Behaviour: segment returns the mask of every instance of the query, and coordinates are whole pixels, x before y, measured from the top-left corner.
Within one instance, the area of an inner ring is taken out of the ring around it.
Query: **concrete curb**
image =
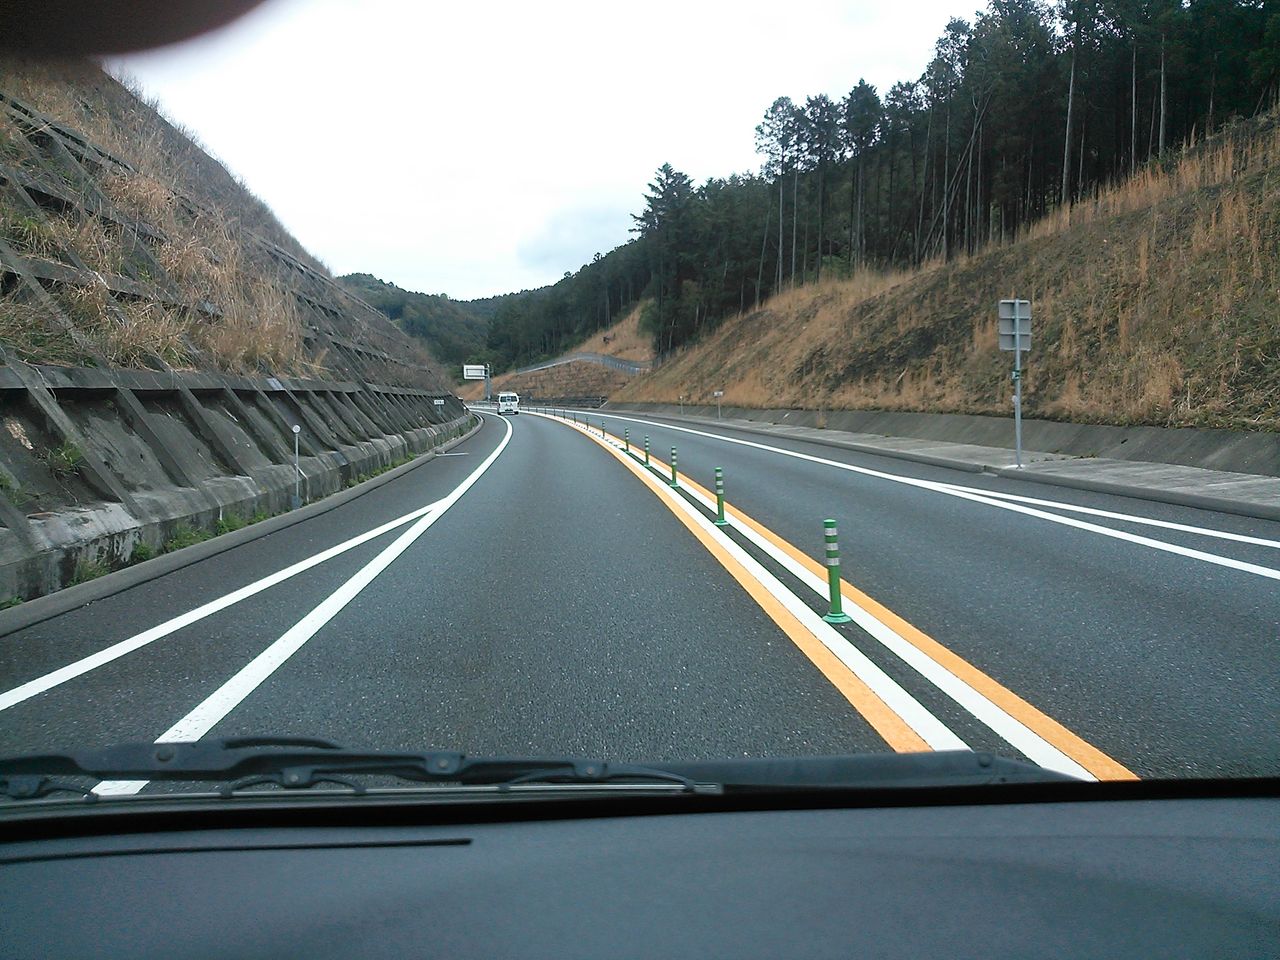
[[[822,437],[794,437],[766,427],[745,426],[735,423],[727,425],[728,429],[757,435],[796,440],[865,454],[902,460],[974,473],[987,473],[1010,479],[1115,495],[1225,513],[1256,519],[1280,521],[1280,507],[1221,498],[1203,494],[1080,478],[1031,473],[1011,467],[985,464]],[[695,417],[681,417],[664,414],[647,414],[657,418],[711,425],[718,422]],[[617,413],[644,414],[644,411],[613,411]]]
[[[1280,506],[1256,504],[1201,494],[1081,478],[1050,475],[1029,475],[1014,468],[1000,467],[989,470],[999,476],[1031,482],[1035,482],[1087,491],[1104,493],[1207,510],[1263,520],[1280,521]]]
[[[93,580],[42,596],[0,612],[0,638],[191,565],[333,510],[398,478],[472,437],[483,425],[484,419],[473,414],[477,422],[466,433],[418,456],[409,462],[352,487],[337,492],[321,500],[248,526],[108,574]]]

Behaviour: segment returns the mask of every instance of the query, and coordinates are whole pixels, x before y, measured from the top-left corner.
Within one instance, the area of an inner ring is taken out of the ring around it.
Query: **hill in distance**
[[[486,341],[488,318],[483,308],[478,309],[467,302],[454,300],[446,295],[427,294],[406,290],[366,273],[354,273],[337,278],[344,287],[391,319],[406,333],[423,342],[428,349],[456,378],[462,363],[483,362]]]

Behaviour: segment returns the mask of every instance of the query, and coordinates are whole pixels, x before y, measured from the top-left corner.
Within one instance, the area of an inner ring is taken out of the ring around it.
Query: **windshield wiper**
[[[386,776],[419,783],[495,788],[499,791],[541,785],[666,787],[678,794],[907,789],[1074,781],[1072,777],[1023,761],[967,750],[899,754],[885,753],[810,757],[751,758],[638,765],[574,758],[523,758],[473,757],[454,751],[409,752],[349,750],[327,740],[304,738],[243,737],[190,742],[121,744],[99,750],[27,755],[0,760],[0,798],[32,799],[69,791],[96,800],[88,787],[56,778],[204,782],[215,783],[224,798],[251,786],[272,785],[291,790],[308,788],[321,783],[340,784],[361,795],[368,790],[356,777]]]
[[[305,789],[320,783],[341,784],[358,794],[367,791],[355,776],[388,776],[418,783],[513,786],[542,785],[667,784],[680,793],[717,793],[719,785],[698,782],[679,773],[643,766],[574,758],[522,758],[472,757],[454,751],[408,752],[349,750],[327,740],[302,738],[241,737],[187,742],[121,744],[97,750],[29,755],[0,759],[0,795],[12,799],[32,799],[67,791],[93,796],[86,790],[53,778],[90,776],[99,780],[129,780],[211,782],[219,784],[223,797],[250,786],[271,784],[288,789]]]

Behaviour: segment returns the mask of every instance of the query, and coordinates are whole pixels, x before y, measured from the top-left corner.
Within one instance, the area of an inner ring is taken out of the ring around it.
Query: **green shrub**
[[[10,608],[18,605],[24,602],[22,598],[17,596],[10,596],[0,600],[0,610]]]
[[[46,464],[53,475],[60,480],[78,474],[83,464],[84,458],[83,452],[74,444],[68,441],[49,451],[46,456]]]
[[[131,565],[141,563],[151,559],[156,555],[154,548],[143,542],[138,542],[134,546],[130,554],[128,563]]]
[[[81,559],[77,563],[69,585],[74,585],[90,581],[100,577],[110,572],[109,567],[101,561],[96,559]]]
[[[246,521],[237,514],[227,514],[218,520],[215,526],[216,535],[220,535],[241,529],[246,525]]]
[[[180,526],[175,533],[174,537],[165,543],[163,552],[171,552],[208,540],[210,535],[206,532],[185,526]]]

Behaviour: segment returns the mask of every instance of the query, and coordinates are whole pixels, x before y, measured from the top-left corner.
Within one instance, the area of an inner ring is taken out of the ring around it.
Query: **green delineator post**
[[[646,435],[644,439],[644,446],[645,454],[644,463],[647,468],[650,464],[650,438]]]
[[[725,517],[724,496],[724,490],[723,473],[722,468],[717,466],[714,470],[715,482],[715,490],[717,506],[717,517],[714,523],[718,526],[725,526],[729,524]]]
[[[624,434],[625,452],[629,454],[629,429],[624,429]]]
[[[852,618],[843,612],[840,584],[841,580],[837,525],[835,519],[825,519],[824,524],[824,535],[826,556],[825,561],[828,571],[830,602],[830,612],[822,618],[829,623],[844,623],[851,622]]]
[[[671,460],[670,464],[671,470],[671,475],[670,486],[674,488],[679,487],[677,465],[677,449],[673,446],[671,449]]]

